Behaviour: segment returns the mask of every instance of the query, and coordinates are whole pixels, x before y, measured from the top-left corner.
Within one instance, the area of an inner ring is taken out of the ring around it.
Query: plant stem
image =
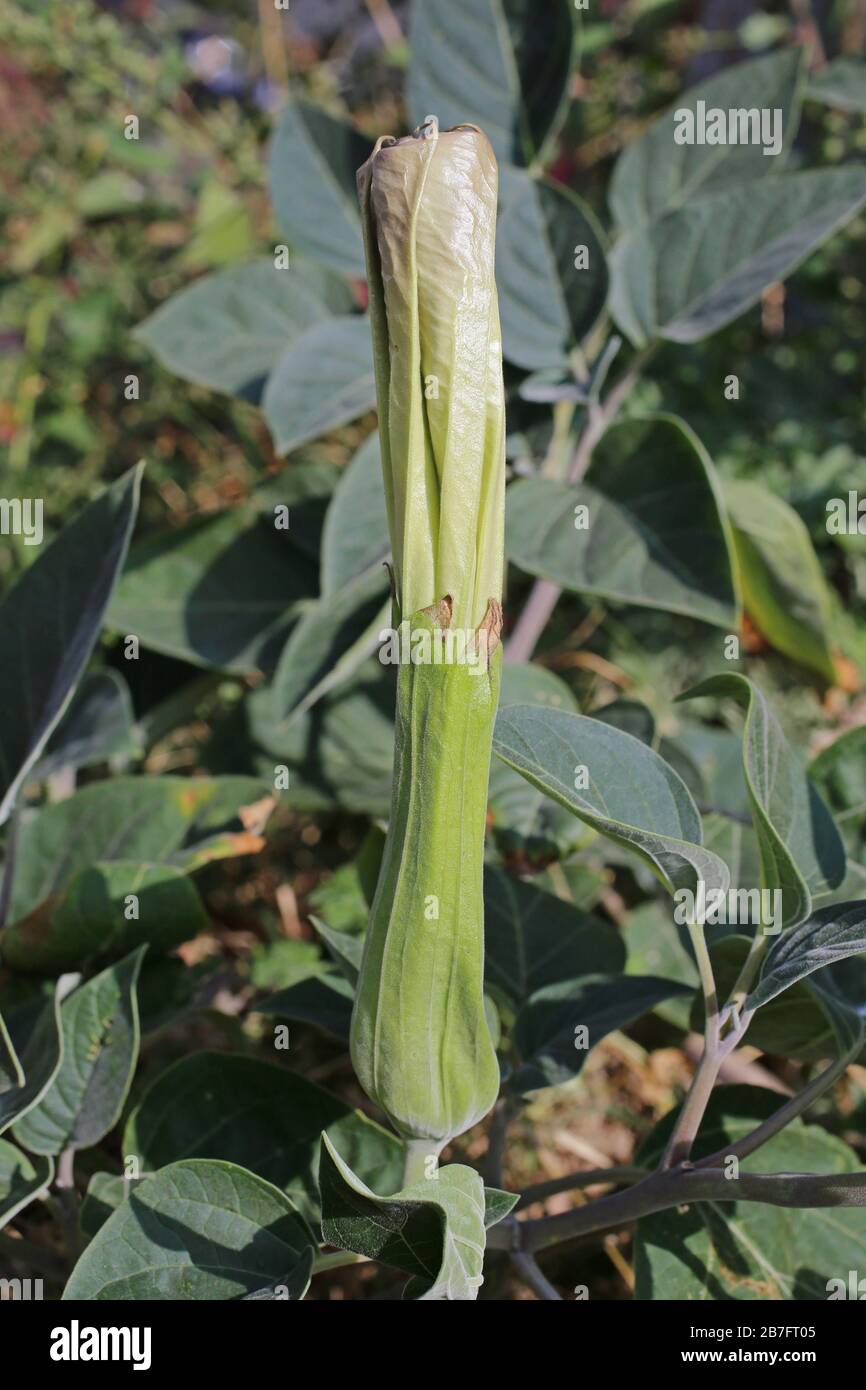
[[[386,50],[401,45],[403,38],[402,30],[388,0],[365,0],[366,7],[377,30]]]
[[[492,1115],[489,1136],[489,1147],[483,1165],[485,1183],[489,1186],[501,1187],[503,1182],[503,1164],[508,1126],[513,1114],[513,1105],[507,1097],[501,1097],[496,1104]]]
[[[517,1252],[511,1255],[512,1263],[532,1290],[544,1301],[563,1301],[560,1295],[541,1270],[533,1256],[522,1252]]]
[[[638,1166],[610,1166],[612,1167],[576,1172],[530,1186],[523,1191],[514,1210],[519,1211],[537,1202],[560,1193],[596,1185],[609,1185],[628,1186],[639,1182],[649,1176],[649,1170]]]
[[[75,1147],[70,1145],[62,1150],[57,1160],[55,1186],[59,1200],[65,1233],[67,1254],[73,1263],[77,1260],[80,1250],[80,1238],[78,1204],[74,1178]]]
[[[768,944],[767,936],[760,927],[752,940],[750,948],[737,979],[731,991],[728,1002],[738,1005],[742,1003],[749,992],[756,976]]]
[[[853,1058],[850,1053],[846,1053],[829,1066],[812,1081],[782,1105],[769,1117],[741,1140],[698,1161],[696,1168],[713,1166],[730,1157],[744,1158],[755,1152],[813,1104],[845,1071]]]
[[[258,9],[262,54],[267,78],[272,87],[282,95],[288,91],[289,83],[288,65],[286,56],[281,19],[271,0],[258,0]]]
[[[434,1158],[438,1166],[438,1154],[435,1146],[435,1142],[429,1139],[405,1140],[405,1160],[403,1184],[403,1189],[428,1178],[432,1175],[428,1171],[428,1159]]]
[[[726,1052],[720,1045],[720,1019],[716,986],[712,965],[702,927],[691,922],[688,928],[698,968],[705,1003],[705,1035],[704,1050],[694,1075],[691,1086],[664,1153],[661,1164],[662,1170],[670,1169],[688,1158],[716,1081],[721,1064]]]
[[[622,1228],[646,1216],[695,1201],[753,1201],[777,1206],[801,1208],[857,1207],[866,1205],[866,1172],[824,1175],[780,1173],[768,1174],[743,1173],[733,1179],[724,1170],[688,1167],[657,1171],[640,1184],[561,1214],[527,1222],[503,1223],[487,1232],[490,1247],[532,1253],[569,1240]]]
[[[574,484],[582,481],[590,462],[595,447],[618,413],[626,398],[635,385],[655,350],[655,345],[651,345],[636,355],[631,365],[611,390],[603,403],[593,402],[589,404],[583,430],[577,444],[568,473],[568,481]],[[536,580],[526,604],[505,647],[505,661],[512,663],[529,661],[562,591],[560,586],[544,578]]]

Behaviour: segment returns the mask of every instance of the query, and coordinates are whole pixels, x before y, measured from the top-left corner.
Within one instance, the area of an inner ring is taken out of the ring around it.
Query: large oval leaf
[[[528,370],[567,366],[569,352],[590,333],[604,306],[609,285],[603,237],[592,211],[570,191],[543,178],[534,178],[519,170],[506,168],[501,171],[501,205],[496,242],[496,274],[500,308],[504,354],[509,361]],[[588,263],[584,268],[581,248],[585,248]]]
[[[528,163],[549,137],[562,112],[572,62],[574,9],[569,0],[550,0],[542,9],[523,0],[479,0],[470,7],[457,0],[427,0],[412,7],[410,38],[411,59],[407,81],[407,103],[411,122],[419,125],[430,112],[438,115],[442,129],[469,121],[484,129],[500,162]]]
[[[190,1160],[172,1164],[138,1186],[102,1226],[78,1262],[63,1293],[63,1300],[236,1300],[276,1284],[286,1285],[289,1298],[302,1298],[307,1286],[315,1247],[311,1231],[286,1196],[266,1181],[232,1164],[210,1160]]]
[[[500,710],[495,726],[493,748],[500,758],[603,835],[638,854],[668,888],[687,887],[694,891],[701,880],[709,888],[727,889],[730,875],[724,862],[702,847],[702,822],[690,794],[679,776],[660,756],[637,739],[601,721],[561,711],[529,706],[514,706]]]
[[[487,987],[502,994],[512,1005],[518,1006],[540,989],[585,975],[612,974],[623,969],[625,953],[620,936],[608,923],[489,865],[484,873],[485,978]]]
[[[584,483],[579,486],[540,477],[517,480],[507,491],[506,536],[508,557],[521,568],[573,590],[621,602],[679,613],[727,628],[736,623],[737,601],[731,569],[727,534],[712,464],[693,432],[675,417],[659,416],[617,424],[602,440]],[[588,526],[577,530],[580,506],[588,508]]]
[[[539,990],[524,1003],[515,1020],[513,1042],[521,1060],[508,1082],[509,1091],[525,1094],[566,1083],[579,1074],[591,1049],[610,1032],[627,1026],[668,999],[693,994],[692,985],[650,976],[598,976],[559,982]],[[577,1037],[579,1029],[586,1029],[586,1046],[579,1046]]]
[[[798,514],[784,500],[753,481],[728,481],[723,484],[723,498],[732,529],[738,571],[745,607],[766,639],[779,651],[832,683],[836,677],[827,639],[832,620],[830,593],[806,526]]]
[[[146,947],[142,947],[79,987],[61,1005],[63,1053],[62,1063],[50,1086],[37,1105],[15,1125],[15,1138],[33,1153],[56,1155],[66,1148],[89,1148],[99,1142],[118,1120],[137,1061],[140,1034],[136,990],[138,975]]]
[[[316,566],[295,548],[288,534],[277,532],[272,522],[251,506],[241,506],[232,511],[194,521],[180,528],[150,536],[134,549],[108,616],[112,626],[121,633],[135,635],[142,645],[203,667],[242,673],[257,670],[264,659],[264,650],[277,632],[285,626],[293,606],[316,591]]]
[[[5,1140],[0,1140],[0,1228],[13,1219],[16,1214],[39,1196],[46,1195],[48,1186],[52,1179],[54,1170],[53,1161],[49,1158],[40,1157],[33,1160]]]
[[[322,597],[335,596],[345,585],[387,559],[390,552],[386,501],[381,462],[381,452],[378,432],[374,432],[355,453],[340,479],[327,512],[322,537],[321,572]]]
[[[0,1135],[16,1120],[23,1118],[40,1100],[50,1086],[61,1064],[63,1056],[63,1040],[60,1017],[61,1002],[78,977],[68,975],[59,982],[52,997],[44,1006],[27,1028],[10,1035],[0,1017]]]
[[[88,785],[67,799],[45,806],[20,829],[10,916],[14,921],[69,885],[75,876],[98,862],[132,861],[167,864],[188,871],[206,862],[261,847],[261,842],[244,829],[239,816],[243,808],[261,799],[268,789],[260,781],[250,777],[192,778],[169,776],[161,777],[121,777]]]
[[[365,1116],[296,1073],[252,1057],[204,1051],[178,1061],[159,1074],[127,1122],[123,1140],[123,1154],[138,1156],[142,1172],[162,1168],[168,1163],[187,1158],[221,1159],[247,1168],[280,1188],[307,1217],[317,1220],[319,1213],[317,1182],[320,1136],[325,1129],[356,1171],[378,1191],[397,1188],[403,1171],[403,1144]]]
[[[137,510],[141,472],[141,464],[110,487],[67,526],[39,558],[34,561],[0,605],[0,709],[4,710],[0,739],[0,824],[10,815],[20,785],[39,756],[62,715],[99,635],[115,583],[123,566]]]
[[[690,202],[649,225],[626,234],[616,245],[610,259],[612,278],[611,308],[619,324],[637,346],[660,336],[678,342],[696,342],[719,330],[757,302],[765,287],[788,276],[826,239],[860,210],[866,200],[866,169],[852,166],[770,177]]]
[[[135,334],[169,370],[189,381],[221,391],[258,399],[265,380],[290,342],[304,330],[335,313],[348,313],[353,305],[350,293],[337,279],[313,265],[295,265],[290,269],[278,269],[272,260],[260,260],[229,268],[199,280],[177,293],[137,328]]]
[[[355,172],[370,154],[371,146],[356,130],[309,103],[288,101],[280,112],[270,152],[270,177],[271,197],[278,224],[294,246],[304,254],[344,274],[362,276],[366,272],[355,184]]]
[[[678,697],[682,700],[706,696],[730,697],[744,710],[743,764],[762,865],[761,888],[782,893],[782,926],[795,926],[809,915],[812,902],[842,882],[845,871],[845,852],[833,820],[808,778],[763,695],[747,678],[734,672],[710,678]]]
[[[777,173],[793,141],[799,118],[803,49],[790,47],[729,68],[680,94],[675,105],[654,120],[640,138],[628,146],[617,162],[611,183],[610,203],[618,225],[626,232],[643,222],[651,221],[703,194]],[[721,146],[702,143],[678,144],[675,139],[678,122],[675,114],[687,110],[695,114],[699,101],[708,109],[779,109],[782,113],[783,153],[766,158],[762,145],[749,142]]]
[[[775,942],[764,961],[759,983],[747,998],[744,1008],[748,1010],[759,1008],[799,981],[835,962],[866,953],[866,901],[837,904],[820,910],[799,926],[786,933]]]
[[[375,405],[376,399],[370,321],[362,316],[339,316],[315,325],[295,339],[278,361],[267,383],[262,402],[265,416],[278,452],[287,453],[327,431],[352,421]]]

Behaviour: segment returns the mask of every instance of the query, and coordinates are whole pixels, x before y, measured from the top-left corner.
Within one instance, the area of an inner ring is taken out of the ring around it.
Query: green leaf
[[[62,892],[53,895],[5,930],[2,939],[2,961],[10,969],[27,974],[53,974],[119,958],[143,943],[162,953],[197,935],[211,924],[196,888],[181,870],[167,865],[144,864],[134,860],[92,865],[80,871]],[[127,917],[129,895],[135,895],[137,916]]]
[[[842,734],[813,760],[808,773],[830,810],[851,857],[862,862],[866,857],[866,726],[860,726]]]
[[[500,707],[518,704],[529,704],[545,706],[579,713],[578,701],[570,688],[562,678],[546,668],[532,663],[505,663],[502,670],[500,698]]]
[[[489,791],[489,814],[496,844],[503,856],[519,864],[535,865],[564,857],[594,836],[562,806],[546,797],[514,770],[495,758],[491,765]],[[570,689],[561,678],[545,668],[527,663],[506,663],[502,668],[500,708],[515,704],[536,704],[579,712],[578,704]]]
[[[595,711],[593,716],[631,735],[650,747],[656,747],[656,732],[655,719],[650,709],[638,701],[623,699],[617,699]]]
[[[107,489],[69,524],[24,573],[0,605],[0,706],[3,710],[3,727],[0,736],[0,824],[9,816],[20,787],[63,714],[99,635],[117,576],[122,569],[137,510],[141,472],[140,465]]]
[[[6,1140],[0,1140],[0,1229],[36,1198],[45,1194],[53,1178],[54,1166],[50,1158],[39,1157],[33,1160]]]
[[[701,820],[686,785],[658,754],[630,735],[600,721],[566,712],[516,705],[499,711],[494,734],[493,751],[534,785],[557,800],[595,830],[640,856],[667,888],[689,886],[693,890],[702,878],[708,888],[727,889],[729,873],[725,863],[701,846]],[[586,768],[588,785],[576,787],[580,768]]]
[[[866,1247],[866,1208],[853,1208],[840,1213],[831,1209],[786,1209],[759,1202],[693,1202],[684,1210],[670,1209],[639,1221],[635,1257],[637,1299],[706,1301],[745,1300],[827,1300],[830,1279],[847,1277],[848,1270],[862,1268]],[[740,1164],[742,1172],[852,1173],[861,1167],[856,1154],[837,1138],[797,1119]],[[724,1087],[714,1092],[694,1152],[698,1159],[741,1140],[779,1107],[779,1096],[753,1087]],[[659,1157],[676,1118],[673,1114],[662,1121],[638,1155],[638,1162],[651,1164]]]
[[[267,794],[267,787],[255,778],[236,776],[218,778],[167,776],[153,777],[120,777],[90,784],[66,799],[43,807],[20,827],[10,916],[14,922],[54,895],[66,889],[77,875],[97,863],[132,861],[138,864],[163,864],[188,872],[213,859],[222,858],[260,847],[260,843],[241,825],[240,812]]]
[[[323,1135],[320,1168],[324,1239],[329,1243],[389,1264],[414,1276],[424,1290],[416,1295],[422,1300],[474,1301],[481,1283],[485,1241],[485,1189],[480,1175],[468,1167],[453,1164],[437,1170],[435,1178],[421,1180],[391,1197],[379,1198],[356,1176]]]
[[[258,260],[226,269],[196,281],[171,298],[137,328],[135,335],[168,369],[185,380],[223,392],[258,398],[264,382],[287,346],[305,330],[335,314],[349,312],[352,302],[349,292],[335,277],[313,265],[294,264],[290,270],[278,269],[272,260]]]
[[[290,1284],[293,1298],[301,1298],[309,1280],[309,1261],[315,1242],[305,1222],[283,1193],[257,1176],[231,1164],[212,1160],[189,1160],[172,1164],[132,1190],[128,1199],[105,1222],[79,1260],[64,1291],[63,1300],[172,1301],[228,1300],[241,1298],[271,1283]],[[291,1277],[303,1261],[307,1275],[297,1285]]]
[[[334,973],[305,980],[278,992],[267,999],[255,1003],[253,1007],[256,1012],[303,1023],[310,1023],[342,1041],[348,1041],[354,995],[354,988],[343,976]]]
[[[759,983],[746,1000],[744,1007],[748,1011],[761,1007],[798,981],[830,964],[866,952],[866,901],[834,905],[820,910],[799,926],[787,932],[774,942],[764,961]]]
[[[363,948],[363,935],[334,929],[314,916],[310,918],[317,933],[325,944],[331,956],[350,985],[354,988],[357,983]]]
[[[346,1104],[298,1074],[256,1058],[204,1051],[177,1061],[158,1075],[127,1122],[123,1140],[123,1155],[137,1155],[143,1173],[185,1158],[221,1159],[248,1169],[283,1191],[303,1214],[313,1221],[320,1215],[317,1182],[320,1134],[325,1130],[369,1184],[398,1187],[403,1169],[403,1146],[398,1139]]]
[[[611,182],[610,204],[618,225],[626,231],[694,201],[695,197],[775,175],[787,158],[799,121],[803,49],[788,48],[733,66],[680,94],[674,106],[654,120],[640,138],[628,146],[617,162]],[[765,157],[762,144],[741,143],[724,146],[701,144],[679,145],[674,138],[678,125],[674,113],[685,110],[695,112],[698,101],[704,102],[707,109],[781,109],[784,150],[778,156]]]
[[[628,914],[622,929],[622,937],[628,953],[626,972],[629,976],[660,976],[688,986],[693,994],[677,996],[659,1003],[654,1010],[659,1017],[685,1032],[689,1031],[691,1002],[699,985],[698,972],[688,945],[687,928],[677,928],[666,900],[651,900],[643,903]]]
[[[520,1199],[519,1194],[488,1187],[485,1191],[485,1208],[484,1225],[487,1230],[507,1217]]]
[[[516,1017],[512,1038],[521,1062],[509,1080],[508,1087],[513,1093],[524,1094],[565,1083],[579,1074],[591,1049],[609,1033],[627,1026],[665,1000],[693,993],[690,985],[653,977],[613,975],[560,981],[537,991],[526,1001]],[[577,1028],[587,1028],[587,1043],[578,1045]]]
[[[270,181],[271,197],[277,222],[293,246],[311,258],[345,275],[364,276],[365,265],[354,173],[371,153],[371,144],[352,128],[328,115],[324,110],[308,103],[289,100],[279,114],[270,153]]]
[[[277,531],[272,521],[252,505],[242,505],[230,511],[188,523],[183,527],[153,534],[134,547],[110,611],[109,622],[119,633],[136,635],[142,645],[203,667],[242,673],[257,670],[263,660],[263,650],[285,626],[293,605],[317,592],[316,564],[295,546],[290,532]]]
[[[124,959],[77,988],[61,1005],[63,1051],[62,1064],[38,1104],[15,1124],[15,1139],[34,1153],[57,1155],[69,1145],[76,1149],[94,1146],[111,1130],[119,1118],[137,1064],[140,1033],[136,992],[137,978],[146,947],[140,947]]]
[[[550,137],[562,113],[572,61],[574,10],[568,0],[552,0],[540,10],[522,0],[481,0],[470,8],[455,0],[428,0],[412,9],[409,41],[411,58],[407,82],[407,104],[411,124],[420,124],[428,113],[437,113],[442,129],[469,121],[481,127],[492,143],[498,161],[528,163]]]
[[[278,453],[285,454],[337,427],[347,424],[375,406],[376,398],[370,323],[365,315],[335,317],[315,325],[296,338],[279,359],[267,383],[262,402],[265,417]]]
[[[528,371],[567,365],[569,352],[591,332],[604,306],[609,288],[603,236],[592,211],[571,191],[542,178],[534,178],[519,169],[504,168],[501,175],[501,206],[496,239],[496,271],[505,358]],[[585,246],[589,265],[582,269],[575,266],[576,252]]]
[[[517,66],[523,112],[524,150],[537,155],[553,152],[554,142],[571,104],[570,79],[578,58],[577,43],[580,18],[573,0],[552,0],[541,9],[531,0],[502,0]]]
[[[519,479],[507,491],[506,526],[507,551],[511,561],[529,573],[542,576],[572,590],[620,602],[688,615],[727,629],[735,625],[737,604],[723,513],[711,461],[690,429],[673,416],[660,416],[620,423],[604,436],[583,485],[539,477]],[[577,528],[584,515],[575,510],[582,505],[588,509],[588,526]]]
[[[388,817],[394,742],[393,709],[395,684],[378,660],[370,660],[347,682],[324,697],[316,711],[309,711],[290,723],[275,720],[271,688],[263,687],[247,700],[253,736],[268,757],[261,764],[264,773],[272,778],[274,763],[286,764],[291,771],[291,784],[286,799],[293,805],[318,808],[337,804],[350,811],[368,815]]]
[[[118,757],[131,757],[140,751],[140,737],[134,729],[134,713],[128,687],[122,678],[112,669],[85,674],[33,771],[33,777],[46,778],[62,767],[79,768],[86,767]]]
[[[75,977],[67,977],[59,981],[52,997],[40,1011],[29,1028],[10,1038],[0,1017],[0,1133],[4,1132],[14,1121],[22,1119],[41,1099],[51,1085],[64,1057],[60,1015],[61,1002],[75,982]]]
[[[840,56],[834,59],[810,76],[806,89],[806,97],[847,112],[866,112],[866,63],[857,58]]]
[[[792,985],[758,1009],[749,1023],[748,1044],[771,1055],[810,1063],[823,1062],[837,1055],[840,1047],[838,999],[844,1009],[856,1009],[866,994],[866,963],[860,957],[853,957],[828,967],[821,973]],[[751,944],[747,936],[729,936],[711,946],[711,958],[720,997],[727,998],[739,976]],[[691,1022],[693,1028],[703,1030],[703,1008],[700,996],[696,996]]]
[[[774,715],[760,691],[745,677],[733,672],[708,679],[680,696],[680,700],[709,696],[733,699],[746,713],[743,734],[743,765],[762,865],[762,882],[753,886],[782,894],[782,926],[793,927],[808,917],[813,900],[841,882],[845,871],[844,849],[832,819],[786,739]]]
[[[379,635],[389,618],[390,600],[384,602],[388,587],[387,572],[382,566],[376,567],[350,580],[338,591],[323,597],[306,612],[293,630],[280,656],[271,687],[276,722],[292,720],[303,713],[328,691],[345,681],[377,647]]]
[[[355,453],[341,477],[328,510],[322,535],[321,592],[323,597],[334,597],[351,581],[382,564],[391,554],[378,432],[374,432]]]
[[[137,1185],[137,1181],[146,1181],[147,1179],[129,1180],[125,1177],[103,1172],[97,1172],[91,1176],[79,1213],[79,1225],[83,1234],[89,1238],[93,1237],[126,1198],[130,1189]]]
[[[501,992],[515,1007],[543,987],[590,974],[613,974],[623,969],[625,952],[618,934],[610,925],[564,901],[489,866],[484,875],[485,939],[485,977],[488,988]]]
[[[808,529],[796,511],[781,498],[756,483],[747,481],[727,481],[723,486],[723,496],[731,526],[744,603],[753,621],[774,648],[833,684],[836,672],[827,639],[832,620],[831,599]]]
[[[701,340],[725,326],[757,302],[766,286],[786,278],[819,246],[859,211],[866,200],[866,170],[853,166],[771,177],[693,201],[648,226],[626,234],[615,246],[610,259],[612,279],[611,309],[619,325],[636,346],[658,337],[686,343]]]

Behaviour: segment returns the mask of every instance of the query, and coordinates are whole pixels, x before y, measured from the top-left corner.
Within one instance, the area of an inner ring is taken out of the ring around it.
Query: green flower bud
[[[489,600],[502,598],[505,419],[500,329],[494,270],[498,172],[491,146],[481,131],[467,125],[442,133],[431,116],[414,136],[391,143],[384,137],[358,175],[369,283],[383,467],[399,612],[408,616],[451,595],[454,627],[475,628],[483,621]]]
[[[469,125],[441,133],[432,117],[413,136],[396,142],[381,140],[358,176],[369,279],[383,466],[394,562],[395,613],[413,639],[431,639],[434,657],[401,664],[398,683],[394,775],[389,832],[368,929],[352,1020],[351,1053],[360,1081],[417,1151],[437,1152],[484,1115],[497,1099],[499,1068],[485,1017],[483,995],[483,853],[492,732],[498,697],[503,564],[505,419],[499,320],[494,275],[497,168],[487,137]],[[447,637],[468,633],[466,657],[436,660]]]

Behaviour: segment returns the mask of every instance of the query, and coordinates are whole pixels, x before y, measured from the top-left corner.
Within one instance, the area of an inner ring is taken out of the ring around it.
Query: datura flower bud
[[[442,133],[431,116],[410,138],[380,141],[358,175],[369,282],[383,470],[393,557],[395,623],[407,634],[398,679],[394,776],[389,832],[367,934],[352,1022],[352,1056],[359,1080],[417,1152],[434,1152],[483,1117],[497,1099],[499,1068],[485,1017],[483,994],[483,852],[492,731],[498,698],[503,560],[505,423],[500,330],[494,275],[497,167],[483,132],[467,125]]]

